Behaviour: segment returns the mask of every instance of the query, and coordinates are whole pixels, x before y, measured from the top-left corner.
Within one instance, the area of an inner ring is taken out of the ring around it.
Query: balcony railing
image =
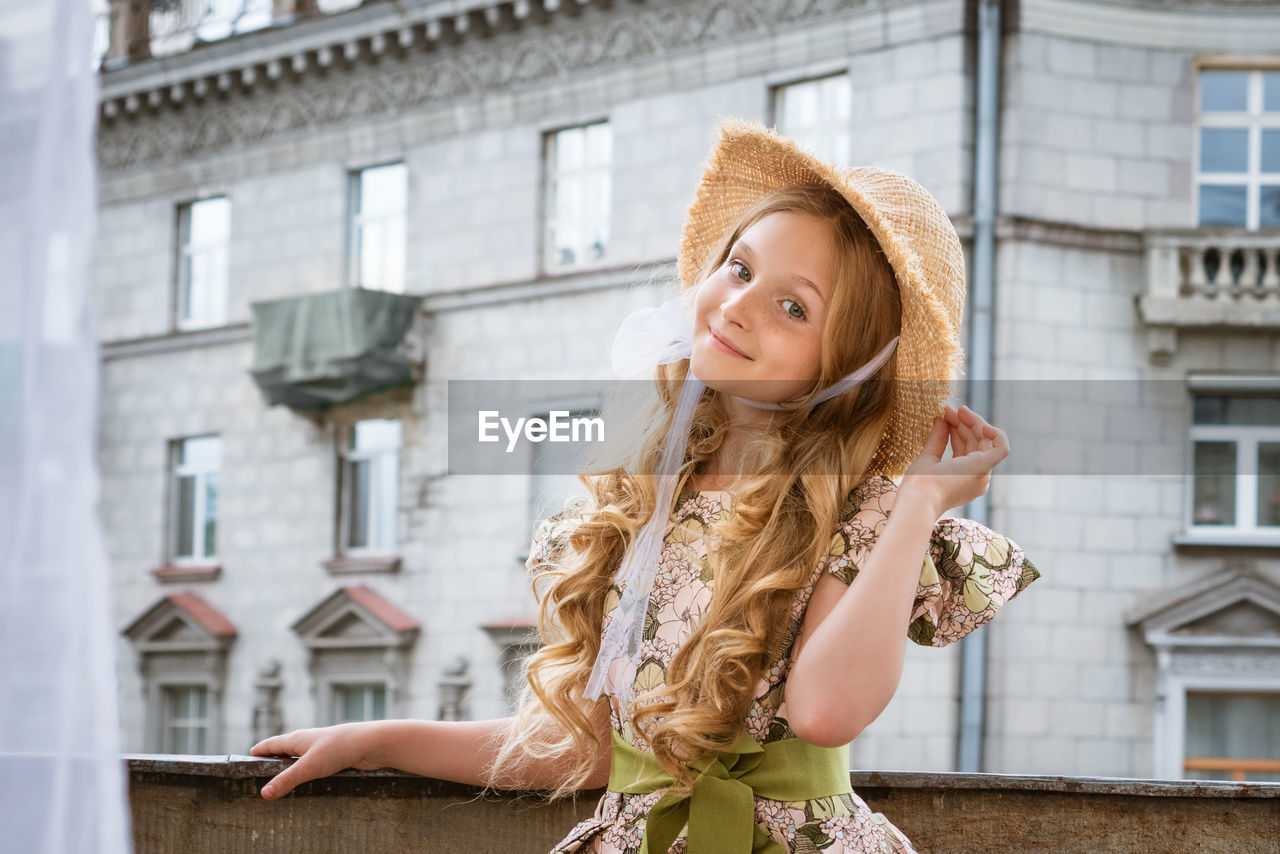
[[[307,783],[281,801],[265,802],[258,795],[262,784],[281,769],[282,762],[245,757],[133,756],[129,765],[132,824],[137,854],[180,851],[184,854],[227,854],[246,851],[337,852],[467,851],[535,854],[549,850],[578,820],[591,814],[600,791],[585,793],[578,800],[544,804],[534,798],[504,794],[484,797],[474,788],[391,771],[349,772]],[[1008,854],[1028,852],[1063,854],[1129,854],[1136,851],[1158,851],[1162,854],[1236,854],[1274,850],[1280,804],[1280,784],[1050,777],[1017,775],[854,771],[851,776],[854,787],[873,809],[884,813],[909,836],[920,850],[938,854]]]
[[[1176,331],[1180,328],[1227,328],[1280,329],[1280,230],[1254,231],[1231,229],[1196,229],[1188,230],[1149,231],[1145,234],[1146,276],[1144,291],[1137,300],[1140,314],[1148,329],[1148,341],[1150,354],[1167,356],[1176,345]]]

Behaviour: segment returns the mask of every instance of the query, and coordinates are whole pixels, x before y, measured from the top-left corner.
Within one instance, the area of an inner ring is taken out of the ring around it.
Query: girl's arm
[[[808,605],[785,688],[786,719],[798,737],[820,746],[841,746],[853,740],[888,705],[899,683],[905,651],[906,632],[924,558],[936,520],[949,508],[960,506],[987,492],[991,469],[1010,452],[1006,434],[964,406],[958,412],[948,406],[926,441],[922,455],[908,468],[902,484],[893,495],[888,521],[853,583],[847,586],[829,573],[822,576]],[[954,457],[940,460],[950,438]]]
[[[510,719],[457,722],[410,720],[390,720],[343,724],[330,727],[300,730],[266,739],[251,749],[254,756],[299,756],[298,760],[281,772],[261,790],[265,799],[279,799],[303,782],[352,768],[368,770],[389,767],[439,779],[474,785],[493,785],[511,789],[547,790],[556,788],[572,765],[572,757],[532,760],[512,773],[500,772],[495,780],[489,777],[490,767]],[[597,787],[607,784],[610,766],[611,732],[606,702],[597,703],[592,719],[598,738],[596,769],[586,786]],[[553,719],[547,716],[547,726],[558,726]]]

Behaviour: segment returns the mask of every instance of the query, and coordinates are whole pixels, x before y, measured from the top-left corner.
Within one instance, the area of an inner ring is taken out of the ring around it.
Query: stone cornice
[[[1280,41],[1280,19],[1275,0],[1117,0],[1017,0],[1019,29],[1082,40],[1193,52],[1199,54],[1209,53],[1275,55]]]
[[[942,25],[934,15],[891,15],[898,6],[937,6],[937,0],[746,0],[730,3],[707,0],[531,0],[527,2],[388,0],[347,12],[248,34],[173,57],[153,60],[103,74],[99,163],[105,172],[205,155],[235,145],[254,145],[283,132],[306,131],[415,111],[432,102],[493,91],[729,41],[746,34],[766,35],[784,27],[852,11],[868,17],[856,30],[868,46],[925,37]],[[537,23],[537,37],[518,37]]]

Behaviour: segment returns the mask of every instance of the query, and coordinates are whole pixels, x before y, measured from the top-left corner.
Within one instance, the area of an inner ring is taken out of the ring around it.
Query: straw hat
[[[828,184],[845,198],[874,234],[896,275],[901,294],[902,320],[897,352],[897,375],[893,415],[869,468],[871,474],[900,475],[919,454],[949,394],[951,378],[964,362],[959,340],[965,290],[965,263],[960,240],[946,212],[922,186],[899,172],[870,167],[842,169],[826,164],[760,123],[733,119],[723,121],[684,224],[677,268],[685,290],[699,283],[712,254],[746,211],[767,193],[793,185]]]

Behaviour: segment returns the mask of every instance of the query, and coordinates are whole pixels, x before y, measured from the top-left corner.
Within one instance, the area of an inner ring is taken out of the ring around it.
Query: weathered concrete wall
[[[586,793],[575,802],[544,804],[532,796],[482,795],[476,788],[393,772],[350,772],[305,784],[282,801],[266,802],[257,795],[261,785],[281,767],[281,761],[149,756],[130,759],[130,791],[136,854],[179,851],[188,854],[278,850],[306,854],[468,850],[520,854],[548,851],[576,822],[592,813],[599,792]],[[997,852],[1072,854],[1149,851],[1171,854],[1260,854],[1273,851],[1280,836],[1280,784],[1205,783],[997,775],[854,772],[852,781],[859,794],[909,835],[923,854],[991,854]]]

